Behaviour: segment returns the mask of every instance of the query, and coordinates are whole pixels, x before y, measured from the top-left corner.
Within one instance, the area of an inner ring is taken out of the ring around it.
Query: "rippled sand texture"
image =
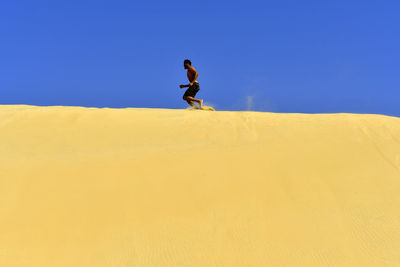
[[[377,115],[337,114],[284,114],[253,112],[200,111],[132,108],[119,109],[60,106],[42,107],[22,105],[2,105],[0,109],[0,266],[68,267],[135,266],[375,266],[400,266],[400,118]]]

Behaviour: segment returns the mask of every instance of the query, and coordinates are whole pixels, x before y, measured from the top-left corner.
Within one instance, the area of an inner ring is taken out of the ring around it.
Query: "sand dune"
[[[0,266],[70,267],[77,266],[276,266],[400,266],[400,118],[377,115],[337,114],[284,114],[253,112],[199,111],[131,108],[122,109],[52,106],[2,105],[0,113]]]

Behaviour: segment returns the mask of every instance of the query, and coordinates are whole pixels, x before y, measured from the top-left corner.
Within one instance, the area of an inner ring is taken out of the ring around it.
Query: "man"
[[[186,85],[180,85],[180,88],[190,87],[184,92],[183,99],[188,102],[188,104],[195,108],[197,108],[197,107],[193,102],[193,101],[199,103],[200,109],[204,108],[203,107],[203,100],[194,98],[197,93],[200,89],[200,87],[198,81],[197,82],[198,73],[195,69],[195,68],[191,66],[191,61],[185,58],[184,63],[184,69],[187,69],[187,76],[190,83]]]

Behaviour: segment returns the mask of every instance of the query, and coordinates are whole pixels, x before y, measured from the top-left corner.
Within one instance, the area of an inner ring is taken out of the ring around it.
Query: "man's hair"
[[[191,61],[189,59],[185,59],[184,62],[184,64],[189,64],[191,67]]]

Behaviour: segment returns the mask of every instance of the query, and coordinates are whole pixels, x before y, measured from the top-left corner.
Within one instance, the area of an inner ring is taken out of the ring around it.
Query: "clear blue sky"
[[[66,1],[40,0],[31,1],[1,0],[0,5],[0,104],[60,105],[98,107],[137,107],[184,108],[188,105],[181,99],[184,91],[177,86],[187,82],[182,60],[188,57],[199,72],[200,91],[197,96],[221,110],[250,110],[274,112],[318,113],[372,113],[400,116],[400,1],[342,0],[333,1],[307,0],[300,1],[284,0],[251,2],[213,1],[100,1],[70,0]]]

